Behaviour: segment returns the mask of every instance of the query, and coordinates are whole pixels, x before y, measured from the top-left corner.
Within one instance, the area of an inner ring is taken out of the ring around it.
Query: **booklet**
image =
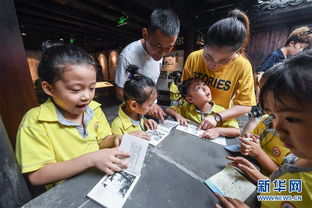
[[[204,130],[196,130],[197,126],[193,126],[195,125],[188,124],[188,126],[186,126],[178,125],[176,129],[196,136],[203,138],[201,137],[204,132]],[[226,146],[226,141],[225,137],[222,137],[220,136],[216,138],[211,140],[207,139],[205,139],[205,140],[213,142],[221,145]]]
[[[256,186],[252,183],[235,169],[231,166],[226,166],[224,169],[211,177],[207,179],[206,179],[204,183],[214,192],[216,192],[222,196],[234,198],[244,201],[256,190]]]
[[[128,152],[132,155],[128,158],[122,159],[128,164],[128,168],[109,176],[105,175],[93,188],[87,195],[90,198],[94,200],[100,204],[108,208],[121,208],[124,204],[128,197],[132,191],[140,176],[140,172],[142,168],[144,160],[148,146],[148,141],[128,134],[123,136],[122,142],[119,149]]]
[[[240,152],[240,144],[234,144],[236,145],[231,145],[223,147],[225,148],[225,149],[231,152],[236,153]]]
[[[168,120],[166,120],[162,123],[158,124],[158,126],[156,130],[147,130],[146,132],[151,136],[150,140],[150,144],[154,145],[152,146],[157,146],[161,141],[167,137],[172,129],[173,128],[179,124],[179,122]]]

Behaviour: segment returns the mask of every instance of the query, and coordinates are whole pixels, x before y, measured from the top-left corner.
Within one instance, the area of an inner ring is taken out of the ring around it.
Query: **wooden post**
[[[28,189],[16,160],[13,149],[10,142],[7,134],[3,125],[1,117],[0,118],[0,166],[1,171],[0,178],[0,185],[1,189],[0,198],[0,207],[13,208],[20,207],[27,202],[31,200],[31,196]]]
[[[25,52],[17,19],[15,8],[12,0],[0,0],[0,49],[0,62],[1,66],[0,75],[0,114],[12,145],[15,147],[16,133],[21,120],[26,111],[37,105],[37,101],[26,58]]]

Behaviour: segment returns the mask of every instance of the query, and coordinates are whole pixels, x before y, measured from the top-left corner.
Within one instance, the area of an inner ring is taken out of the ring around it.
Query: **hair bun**
[[[64,43],[59,41],[54,41],[48,40],[44,42],[41,44],[42,51],[44,52],[49,49],[53,47],[63,46],[65,45]]]
[[[138,74],[139,67],[135,65],[131,64],[129,65],[128,65],[126,70],[127,70],[131,75]]]

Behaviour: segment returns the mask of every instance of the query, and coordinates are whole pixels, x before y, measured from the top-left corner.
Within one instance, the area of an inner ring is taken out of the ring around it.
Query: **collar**
[[[216,104],[212,101],[208,102],[213,106],[207,111],[205,112],[200,111],[193,103],[191,107],[193,107],[192,111],[193,110],[195,110],[195,112],[205,115],[209,115],[213,112],[216,112],[215,105]]]
[[[126,129],[127,129],[132,126],[136,126],[140,125],[140,126],[142,125],[143,127],[143,117],[144,116],[140,115],[140,120],[134,120],[127,115],[123,110],[122,108],[125,106],[125,103],[124,103],[119,106],[118,114],[121,119],[122,124],[125,130]]]
[[[38,120],[41,121],[55,122],[59,121],[59,117],[57,113],[57,109],[55,105],[52,100],[52,99],[49,98],[46,102],[40,105],[40,110]],[[92,111],[94,114],[94,110],[101,106],[102,105],[94,101],[91,101],[89,105],[87,106],[86,111],[90,113]]]

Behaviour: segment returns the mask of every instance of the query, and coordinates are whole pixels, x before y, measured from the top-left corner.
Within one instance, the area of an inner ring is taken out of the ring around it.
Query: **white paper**
[[[178,125],[176,129],[193,135],[196,136],[201,137],[204,132],[204,130],[196,130],[197,127],[193,125],[189,124],[187,125],[189,126],[186,126]],[[221,145],[226,146],[226,141],[225,137],[222,137],[220,136],[214,139],[210,140],[207,139],[207,141],[210,141]]]
[[[108,208],[121,208],[124,204],[128,197],[132,191],[140,176],[138,175],[134,175],[128,172],[124,171],[119,171],[121,172],[117,172],[110,176],[104,176],[93,188],[88,194],[87,196],[102,205]]]
[[[180,123],[175,121],[170,120],[166,120],[163,122],[158,124],[157,129],[155,130],[149,130],[145,131],[150,135],[150,144],[153,144],[151,145],[156,146],[164,139],[169,135],[171,130]]]
[[[244,201],[256,190],[256,186],[247,179],[231,166],[226,166],[223,170],[214,175],[206,180],[205,183],[208,187],[212,189],[213,192],[218,192],[222,195],[228,197],[239,199],[239,200]]]
[[[125,170],[133,174],[138,175],[140,174],[141,168],[142,168],[145,157],[149,142],[146,140],[133,136],[134,135],[125,134],[122,139],[121,146],[120,144],[119,150],[131,153],[129,158],[122,159],[128,164],[128,168],[126,169]]]
[[[116,172],[110,176],[105,175],[93,188],[87,195],[90,198],[94,200],[100,204],[108,208],[121,208],[125,202],[132,191],[140,176],[140,172],[142,168],[148,146],[148,141],[128,134],[125,134],[123,137],[122,142],[119,149],[130,153],[130,157],[123,159],[128,163],[128,168],[120,172]]]
[[[158,124],[158,127],[162,127],[168,129],[168,131],[171,131],[172,129],[173,128],[179,124],[179,122],[170,120],[166,120],[163,122]]]
[[[147,130],[146,132],[150,135],[150,139],[149,143],[153,145],[153,146],[157,146],[160,142],[168,136],[170,132],[170,130],[168,131],[169,130],[161,126],[157,126],[159,127],[155,130]]]

